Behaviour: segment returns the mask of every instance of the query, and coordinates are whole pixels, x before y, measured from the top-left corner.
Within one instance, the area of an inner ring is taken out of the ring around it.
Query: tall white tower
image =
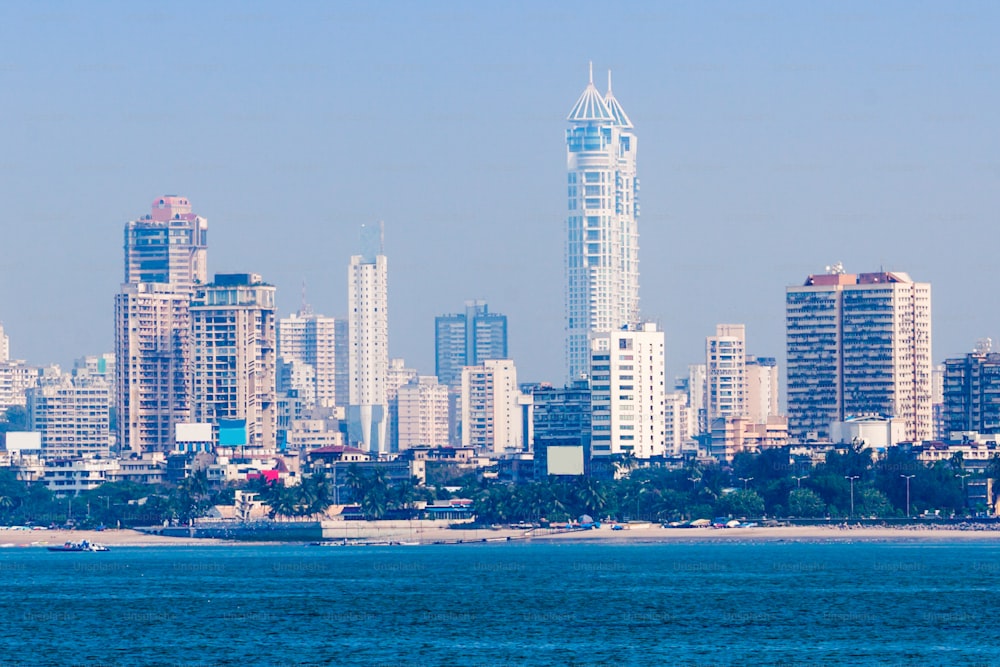
[[[608,79],[608,92],[602,97],[594,86],[592,68],[590,81],[568,116],[570,127],[567,131],[568,207],[566,253],[566,351],[568,379],[572,381],[589,372],[590,336],[592,332],[607,332],[637,325],[639,320],[638,232],[637,226],[639,182],[636,173],[636,138],[631,121],[611,91],[610,72]]]
[[[388,335],[387,259],[383,252],[383,222],[361,225],[361,254],[352,256],[348,274],[348,282],[350,396],[348,411],[349,440],[353,443],[361,443],[364,449],[374,454],[388,453],[387,426],[388,411],[387,380],[389,368]]]

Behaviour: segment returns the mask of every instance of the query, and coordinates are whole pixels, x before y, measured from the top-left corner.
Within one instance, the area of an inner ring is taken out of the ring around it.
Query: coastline
[[[964,529],[918,525],[895,527],[841,526],[788,526],[721,529],[705,528],[663,528],[655,524],[638,524],[614,531],[608,524],[595,529],[552,532],[542,529],[465,529],[461,530],[444,528],[423,529],[408,534],[382,530],[373,522],[367,535],[359,535],[354,544],[386,544],[409,545],[499,543],[544,541],[549,542],[668,543],[737,542],[960,542],[1000,543],[1000,530]],[[115,547],[206,546],[225,546],[275,544],[302,544],[302,541],[247,541],[155,535],[129,529],[96,531],[78,530],[18,530],[0,529],[0,548],[37,548],[83,541]]]

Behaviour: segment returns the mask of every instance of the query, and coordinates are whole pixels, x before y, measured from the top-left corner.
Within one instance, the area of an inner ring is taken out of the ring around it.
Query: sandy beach
[[[672,529],[653,524],[640,524],[613,531],[609,524],[590,530],[560,532],[543,529],[470,529],[426,528],[409,532],[380,529],[371,523],[368,530],[359,530],[354,540],[366,540],[375,543],[388,541],[405,544],[464,543],[491,543],[513,541],[604,541],[617,543],[712,542],[730,541],[737,542],[770,541],[832,542],[876,541],[1000,542],[1000,530],[953,529],[948,527],[917,525],[890,528],[886,527],[797,526],[718,529],[708,528]],[[134,547],[171,546],[249,545],[261,543],[204,538],[171,537],[124,529],[97,531],[73,530],[20,530],[0,529],[0,547],[42,547],[86,540],[97,544]]]
[[[63,544],[67,542],[80,542],[84,540],[92,543],[110,546],[180,546],[229,544],[230,542],[214,539],[160,536],[147,534],[139,531],[127,529],[108,529],[103,531],[83,530],[15,530],[0,528],[0,547],[43,547]]]

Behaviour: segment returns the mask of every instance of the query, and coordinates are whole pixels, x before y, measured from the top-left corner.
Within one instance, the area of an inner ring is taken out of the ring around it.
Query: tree
[[[720,498],[717,507],[717,511],[722,514],[735,517],[761,517],[764,513],[765,507],[763,498],[755,491],[751,490],[737,490],[724,495]]]
[[[823,517],[826,513],[826,504],[818,494],[810,489],[793,489],[789,494],[788,506],[790,515],[796,517]]]

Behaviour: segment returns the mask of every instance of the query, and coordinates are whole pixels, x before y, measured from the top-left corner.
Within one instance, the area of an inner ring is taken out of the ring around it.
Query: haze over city
[[[668,378],[704,357],[704,340],[718,322],[746,322],[749,352],[784,356],[784,289],[840,260],[848,271],[896,270],[933,285],[934,361],[965,352],[981,336],[1000,335],[1000,315],[983,298],[994,262],[990,239],[998,202],[998,47],[991,34],[1000,10],[987,3],[792,4],[631,6],[610,13],[604,4],[580,2],[544,6],[383,5],[307,3],[288,16],[265,4],[205,6],[183,2],[152,13],[121,2],[95,6],[9,4],[0,9],[0,78],[5,92],[0,119],[9,129],[0,148],[6,208],[0,314],[15,356],[40,365],[113,349],[113,298],[121,281],[122,223],[147,213],[151,200],[166,193],[183,194],[209,223],[209,272],[257,272],[277,287],[280,313],[297,310],[304,281],[314,310],[338,317],[346,312],[348,259],[359,250],[358,226],[383,219],[389,268],[390,354],[427,373],[433,372],[433,317],[479,297],[510,318],[510,352],[523,379],[560,382],[564,375],[564,251],[566,204],[566,115],[586,84],[591,60],[602,92],[610,68],[616,95],[630,115],[638,138],[640,309],[665,329]]]

